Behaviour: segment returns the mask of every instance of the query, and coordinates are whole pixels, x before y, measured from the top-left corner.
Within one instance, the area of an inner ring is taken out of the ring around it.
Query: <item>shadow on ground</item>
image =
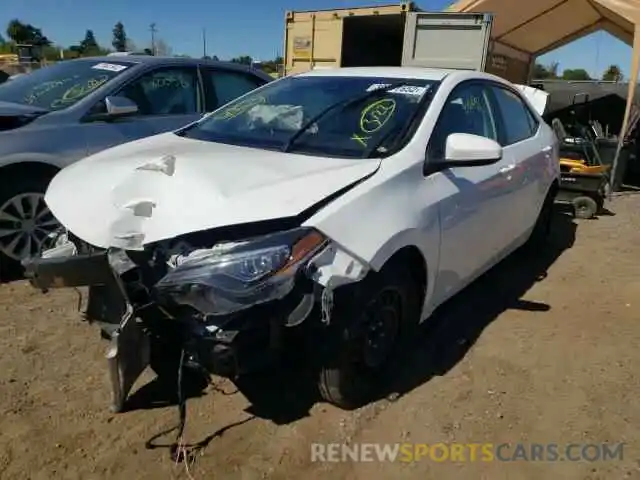
[[[501,313],[513,309],[542,312],[548,311],[554,306],[523,300],[523,296],[533,285],[546,277],[547,271],[565,250],[571,248],[575,240],[576,225],[571,215],[557,209],[553,216],[551,239],[545,249],[537,252],[525,251],[516,252],[436,311],[415,338],[416,348],[410,350],[401,375],[396,378],[391,390],[386,392],[385,396],[392,392],[401,396],[429,381],[432,377],[444,375],[461,361],[483,332]],[[252,405],[246,410],[251,416],[266,419],[278,424],[287,424],[308,416],[312,406],[319,401],[313,374],[301,364],[290,362],[287,368],[252,376],[236,383],[238,389]],[[177,404],[171,388],[152,382],[134,393],[129,401],[128,410],[164,407]],[[190,397],[201,395],[203,385],[194,385],[186,394]],[[202,440],[207,444],[221,432],[216,432]],[[150,443],[160,436],[170,432],[163,432],[151,438]],[[203,446],[201,441],[196,446]]]
[[[577,226],[571,215],[559,208],[554,213],[550,242],[546,249],[532,253],[523,251],[516,252],[447,303],[441,306],[427,322],[416,339],[416,348],[411,351],[410,358],[403,366],[403,374],[396,379],[391,392],[402,395],[425,383],[432,377],[446,374],[462,359],[480,336],[483,330],[503,312],[512,309],[543,312],[550,310],[553,306],[524,300],[523,296],[535,283],[544,279],[550,266],[568,249],[573,246]],[[237,386],[252,404],[248,413],[283,425],[309,415],[310,408],[318,401],[313,374],[296,365],[289,370],[259,377]]]
[[[400,394],[407,393],[435,376],[440,376],[445,374],[461,361],[487,327],[502,313],[511,309],[538,312],[545,312],[553,309],[552,305],[521,299],[534,284],[545,279],[548,270],[562,254],[566,250],[573,246],[577,226],[571,215],[557,208],[553,220],[551,239],[546,250],[534,252],[519,251],[509,257],[454,298],[439,308],[422,329],[420,348],[416,349],[407,369],[398,381],[395,390]]]

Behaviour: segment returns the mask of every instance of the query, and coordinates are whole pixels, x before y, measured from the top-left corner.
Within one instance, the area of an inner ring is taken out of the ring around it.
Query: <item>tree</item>
[[[155,55],[160,56],[171,56],[172,54],[172,48],[162,39],[160,38],[155,40]]]
[[[244,55],[244,56],[235,57],[231,59],[232,64],[233,63],[237,63],[241,64],[250,65],[254,62],[253,61],[252,57]]]
[[[534,79],[558,79],[558,69],[559,65],[556,61],[548,65],[536,63],[534,67],[534,71],[533,75]]]
[[[283,63],[283,58],[279,56],[274,59],[262,62],[261,61],[260,68],[266,73],[276,73],[279,71],[280,67]]]
[[[564,80],[576,81],[587,80],[592,80],[588,73],[585,69],[567,69],[563,71],[562,78]]]
[[[43,35],[41,29],[37,28],[30,24],[26,24],[17,19],[13,19],[8,24],[6,32],[10,39],[17,44],[27,44],[41,47],[50,45],[51,41],[47,37]]]
[[[619,82],[623,79],[623,74],[622,74],[619,66],[615,65],[610,65],[605,71],[602,76],[602,80],[606,81],[610,81]]]
[[[86,30],[85,37],[80,44],[80,47],[84,54],[84,52],[94,51],[99,49],[99,46],[95,38],[94,34],[92,30]]]
[[[102,53],[95,36],[93,33],[93,30],[87,30],[84,36],[84,40],[81,41],[79,47],[78,45],[78,50],[81,55],[91,56],[98,55]]]
[[[113,34],[112,45],[114,49],[118,52],[123,52],[127,51],[127,38],[123,23],[119,21],[115,25],[112,32]]]

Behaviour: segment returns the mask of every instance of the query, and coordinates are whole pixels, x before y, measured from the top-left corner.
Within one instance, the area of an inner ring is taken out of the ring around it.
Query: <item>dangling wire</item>
[[[188,461],[187,454],[184,445],[183,436],[186,423],[186,403],[183,390],[183,371],[185,356],[185,352],[183,348],[181,351],[178,369],[177,382],[177,396],[179,416],[179,421],[176,439],[170,450],[172,460],[177,463],[185,461]]]
[[[594,78],[598,79],[602,78],[600,76],[600,68],[599,61],[600,49],[602,38],[602,34],[603,36],[604,32],[600,31],[596,33],[596,43],[595,66],[595,72]]]

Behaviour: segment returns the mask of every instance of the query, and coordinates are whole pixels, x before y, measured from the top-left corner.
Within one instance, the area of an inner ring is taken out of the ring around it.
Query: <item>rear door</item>
[[[483,13],[423,12],[408,12],[406,16],[402,62],[402,66],[411,66],[452,69],[484,71],[488,53],[492,24],[492,15]]]
[[[553,146],[549,138],[545,138],[545,131],[541,127],[541,123],[516,90],[500,84],[492,84],[491,89],[494,107],[499,117],[500,142],[503,148],[503,157],[507,163],[504,168],[508,171],[505,180],[509,182],[509,206],[505,205],[505,223],[513,230],[508,233],[510,238],[517,239],[528,232],[535,222],[545,196],[547,185],[542,181],[546,176],[545,171]]]
[[[225,69],[217,67],[212,67],[200,66],[204,90],[205,106],[206,112],[211,112],[229,102],[267,83],[267,80],[247,72]]]

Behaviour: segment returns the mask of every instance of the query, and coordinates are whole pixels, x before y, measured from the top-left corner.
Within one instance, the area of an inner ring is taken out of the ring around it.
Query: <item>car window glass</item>
[[[513,144],[529,138],[535,134],[538,126],[538,122],[518,95],[504,88],[496,87],[492,87],[494,92],[497,105],[502,117],[504,126],[504,138],[502,142],[504,146]]]
[[[206,71],[204,75],[207,91],[210,97],[208,104],[212,110],[217,108],[243,95],[248,92],[261,86],[264,82],[255,77],[239,72],[228,71],[211,69]]]
[[[74,105],[103,86],[109,84],[129,69],[134,67],[134,63],[118,61],[103,62],[88,58],[64,62],[60,62],[7,81],[0,86],[0,102],[18,103],[50,111],[65,109]]]
[[[429,147],[429,155],[435,158],[444,158],[446,139],[451,133],[464,133],[476,135],[492,139],[497,141],[498,137],[494,113],[492,110],[486,88],[481,85],[470,85],[460,87],[452,92],[444,106],[432,135]]]
[[[198,80],[196,68],[167,68],[150,72],[131,82],[119,92],[117,96],[125,96],[137,104],[140,115],[170,115],[193,114],[198,112],[197,100],[198,94]]]

